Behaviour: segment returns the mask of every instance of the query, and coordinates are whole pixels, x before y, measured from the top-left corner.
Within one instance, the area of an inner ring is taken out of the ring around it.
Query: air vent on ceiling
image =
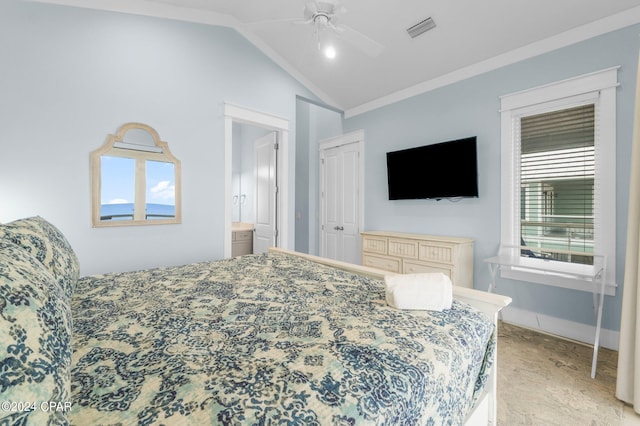
[[[413,38],[414,38],[424,33],[429,30],[434,28],[436,25],[433,19],[429,17],[407,29],[408,34]]]

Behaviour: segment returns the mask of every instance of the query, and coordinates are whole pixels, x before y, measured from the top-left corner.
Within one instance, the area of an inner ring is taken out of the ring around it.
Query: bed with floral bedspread
[[[13,414],[5,419],[28,419],[47,414],[51,422],[81,425],[112,424],[325,424],[344,425],[377,424],[462,424],[485,383],[494,357],[495,324],[483,314],[456,300],[451,309],[440,312],[396,310],[386,305],[382,281],[324,266],[294,256],[274,253],[174,267],[76,278],[72,285],[45,276],[42,270],[20,305],[2,277],[3,258],[0,254],[0,286],[5,297],[2,318],[11,320],[27,300],[30,316],[44,318],[50,304],[64,303],[73,320],[53,308],[47,317],[61,317],[55,321],[37,320],[44,325],[56,323],[39,334],[64,331],[62,337],[43,350],[27,337],[22,341],[34,346],[22,361],[15,361],[7,347],[21,339],[20,333],[1,334],[5,360],[0,362],[2,397],[18,398],[29,380],[35,385],[38,375],[11,386],[7,367],[18,363],[36,368],[40,358],[51,358],[50,368],[42,368],[41,376],[51,375],[54,364],[63,367],[50,381],[50,394],[41,391],[26,398],[72,402],[70,410]],[[43,286],[56,287],[55,298],[36,295]],[[20,255],[18,260],[32,268],[36,262]]]

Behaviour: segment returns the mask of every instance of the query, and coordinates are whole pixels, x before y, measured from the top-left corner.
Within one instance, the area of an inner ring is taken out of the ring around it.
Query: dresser
[[[469,238],[438,236],[380,231],[367,231],[361,233],[362,239],[362,265],[398,273],[410,273],[441,272],[450,277],[455,286],[473,288],[473,250],[474,240]]]

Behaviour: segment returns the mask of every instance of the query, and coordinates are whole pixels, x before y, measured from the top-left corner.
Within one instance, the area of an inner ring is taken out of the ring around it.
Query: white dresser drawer
[[[418,242],[413,240],[393,239],[390,238],[388,241],[388,254],[393,256],[397,256],[405,258],[416,259],[418,258]]]
[[[435,266],[432,264],[422,263],[408,260],[403,262],[403,274],[418,273],[431,273],[440,272],[445,274],[450,278],[452,278],[452,269],[441,266]]]
[[[418,259],[422,260],[438,262],[443,263],[453,263],[453,247],[446,245],[437,245],[430,243],[421,243],[419,249],[419,254]]]
[[[367,236],[363,236],[362,241],[362,249],[364,252],[368,252],[382,254],[387,254],[387,242],[388,242],[387,238],[382,238]]]
[[[400,267],[401,261],[398,259],[394,259],[385,257],[381,257],[367,254],[363,254],[363,265],[365,266],[386,270],[392,272],[400,272]]]

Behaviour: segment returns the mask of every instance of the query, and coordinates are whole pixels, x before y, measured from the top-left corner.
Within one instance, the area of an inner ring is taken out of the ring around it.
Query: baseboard
[[[501,311],[500,317],[503,321],[531,329],[585,343],[593,346],[595,337],[595,326],[575,322],[508,306]],[[602,328],[600,334],[600,346],[617,351],[618,347],[619,332]]]

